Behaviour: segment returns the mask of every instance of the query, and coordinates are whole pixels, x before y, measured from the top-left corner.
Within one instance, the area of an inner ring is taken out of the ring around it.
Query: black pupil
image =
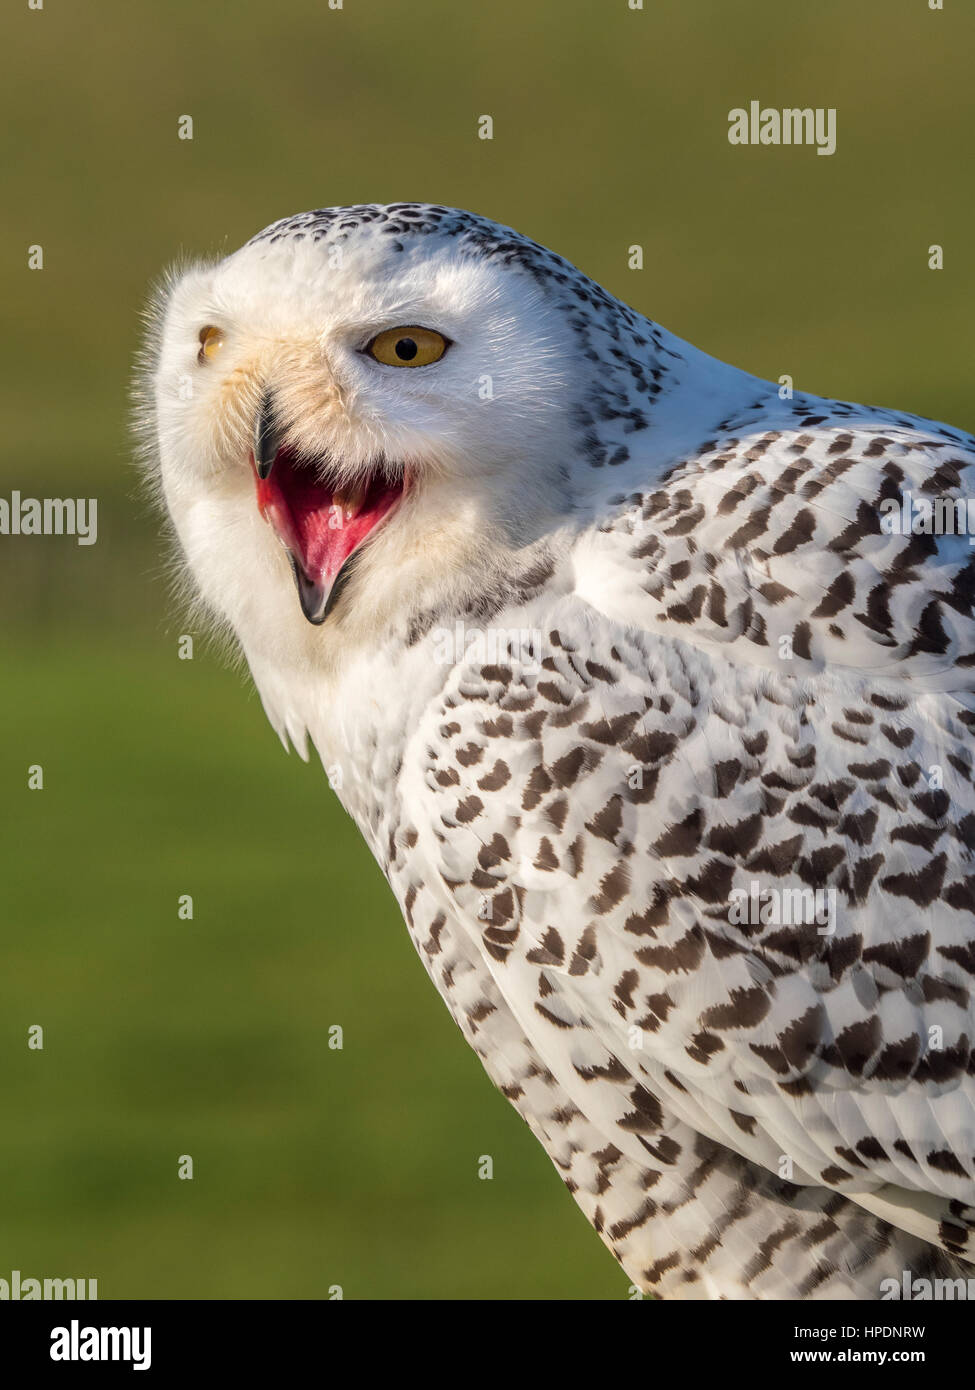
[[[413,339],[404,337],[397,341],[395,347],[396,355],[402,360],[407,361],[411,360],[417,355],[418,349],[416,342]]]

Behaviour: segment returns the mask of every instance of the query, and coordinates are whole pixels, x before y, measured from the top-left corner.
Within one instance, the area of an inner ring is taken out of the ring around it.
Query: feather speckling
[[[310,212],[276,223],[222,262],[185,268],[162,292],[141,388],[146,469],[157,481],[195,589],[241,645],[274,728],[302,750],[311,739],[396,894],[420,958],[469,1044],[546,1149],[582,1210],[637,1286],[674,1298],[880,1298],[885,1280],[970,1276],[975,1209],[975,866],[975,554],[966,536],[885,527],[885,503],[972,495],[975,441],[962,431],[890,410],[794,394],[709,358],[622,304],[557,255],[482,217],[425,204],[396,204]],[[256,509],[246,435],[264,383],[274,385],[287,438],[341,483],[380,467],[412,481],[392,519],[368,541],[336,609],[320,627],[303,621],[285,556]],[[362,349],[372,335],[397,324],[431,325],[452,343],[440,362],[417,372],[376,366]],[[215,321],[227,331],[222,361],[197,368],[198,331]]]

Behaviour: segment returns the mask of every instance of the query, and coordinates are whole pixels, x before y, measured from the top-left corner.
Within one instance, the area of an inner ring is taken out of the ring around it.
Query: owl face
[[[521,265],[477,253],[458,237],[427,230],[388,233],[389,217],[377,217],[317,236],[298,219],[262,234],[222,262],[195,265],[172,277],[156,311],[152,359],[142,387],[150,457],[189,570],[209,608],[232,627],[246,648],[298,645],[305,654],[368,636],[410,606],[440,599],[452,584],[477,583],[477,573],[503,564],[503,553],[531,542],[566,509],[566,461],[573,447],[569,408],[577,369],[571,329],[556,298]]]

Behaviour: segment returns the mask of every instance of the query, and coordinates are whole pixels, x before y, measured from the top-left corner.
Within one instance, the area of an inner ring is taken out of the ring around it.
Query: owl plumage
[[[548,1152],[587,1217],[639,1288],[676,1298],[878,1298],[903,1277],[969,1278],[975,1208],[975,1084],[973,1080],[975,555],[962,525],[975,471],[975,441],[961,431],[892,411],[796,394],[713,360],[623,305],[557,255],[482,217],[430,205],[397,204],[316,211],[275,223],[229,258],[174,274],[159,296],[141,378],[143,447],[196,593],[244,651],[272,726],[305,755],[309,738],[396,894],[421,960],[469,1043]]]

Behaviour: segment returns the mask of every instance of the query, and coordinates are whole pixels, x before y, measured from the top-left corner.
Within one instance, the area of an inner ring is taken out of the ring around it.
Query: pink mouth
[[[334,606],[355,562],[352,557],[387,517],[405,493],[405,479],[391,484],[376,469],[365,483],[337,491],[320,480],[315,464],[287,446],[277,449],[272,460],[259,470],[252,454],[258,506],[289,554],[304,616],[315,625],[324,622]]]

